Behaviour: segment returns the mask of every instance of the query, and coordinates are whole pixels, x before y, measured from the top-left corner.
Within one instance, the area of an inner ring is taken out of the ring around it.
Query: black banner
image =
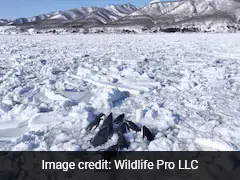
[[[142,179],[192,179],[218,179],[227,179],[227,180],[240,178],[240,156],[239,152],[0,152],[0,180],[10,180],[14,179],[25,180],[45,180],[84,179],[105,180],[109,179],[113,180]]]

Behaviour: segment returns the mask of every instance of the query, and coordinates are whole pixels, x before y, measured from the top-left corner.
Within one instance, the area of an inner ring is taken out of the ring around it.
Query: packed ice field
[[[130,131],[123,135],[131,144],[127,151],[178,151],[211,150],[216,151],[239,150],[240,144],[240,34],[175,34],[152,34],[130,35],[119,34],[101,35],[5,35],[0,35],[0,150],[25,151],[46,151],[65,150],[70,151],[103,150],[115,144],[118,140],[118,135],[114,134],[107,142],[102,145],[95,147],[90,142],[100,128],[87,133],[86,126],[100,113],[108,114],[112,112],[114,118],[124,113],[126,119],[135,123],[140,127],[147,126],[155,136],[154,140],[150,142],[143,138],[141,132]]]

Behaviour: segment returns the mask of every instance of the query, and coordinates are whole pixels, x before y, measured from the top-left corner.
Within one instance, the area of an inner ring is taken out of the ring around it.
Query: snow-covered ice
[[[126,119],[134,122],[141,126],[145,125],[155,134],[155,140],[150,143],[142,138],[141,132],[132,132],[125,135],[131,143],[129,150],[172,150],[176,151],[207,150],[240,150],[240,34],[181,34],[177,34],[105,35],[1,35],[0,40],[0,150],[91,150],[103,150],[115,144],[118,138],[114,135],[105,145],[94,148],[90,142],[99,129],[89,133],[84,128],[93,120],[95,115],[102,112],[106,114],[113,112],[114,118],[125,112]]]

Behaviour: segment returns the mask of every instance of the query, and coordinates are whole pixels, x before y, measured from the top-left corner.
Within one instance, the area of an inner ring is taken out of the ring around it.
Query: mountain
[[[65,11],[60,11],[52,13],[36,16],[28,18],[19,18],[14,20],[11,24],[14,25],[38,25],[42,24],[47,25],[52,25],[56,24],[63,25],[69,25],[69,23],[73,23],[72,24],[80,27],[87,24],[92,25],[100,25],[109,23],[129,14],[137,10],[138,9],[134,6],[130,4],[124,4],[122,5],[111,5],[104,8],[94,7],[83,7],[69,10]]]
[[[165,25],[165,23],[169,25],[173,25],[175,24],[177,25],[182,24],[187,25],[185,24],[192,25],[204,25],[205,23],[209,24],[220,23],[226,23],[226,22],[230,24],[239,23],[240,15],[240,3],[236,1],[232,0],[203,0],[205,1],[199,0],[186,0],[188,1],[183,1],[180,5],[172,10],[157,17],[156,22],[159,25]]]
[[[18,18],[8,24],[19,26],[23,26],[27,28],[33,27],[37,29],[60,28],[80,28],[86,30],[93,28],[100,28],[104,29],[108,28],[137,27],[143,27],[141,28],[150,30],[155,29],[163,31],[180,31],[184,30],[199,31],[206,31],[228,29],[235,31],[236,30],[240,30],[240,0],[190,0],[166,1],[162,2],[158,0],[153,0],[152,2],[140,8],[130,4],[116,5],[110,5],[104,8],[94,7],[83,7],[64,11],[60,11],[27,18]],[[5,25],[6,21],[4,21]]]
[[[145,6],[137,11],[136,11],[129,15],[130,16],[134,17],[135,16],[149,16],[153,18],[154,19],[158,17],[158,16],[172,11],[176,8],[183,4],[186,1],[172,2],[166,2],[152,1],[151,3]]]
[[[9,20],[4,19],[0,19],[0,25],[5,25],[9,23]]]
[[[154,1],[132,13],[114,23],[119,24],[125,25],[134,24],[144,25],[147,27],[158,27],[162,28],[171,27],[193,27],[197,26],[199,28],[205,28],[213,26],[216,24],[229,26],[239,24],[240,16],[240,0],[180,0],[173,2],[166,2]]]
[[[123,17],[137,10],[138,10],[138,8],[130,4],[125,4],[121,5],[110,5],[104,8],[111,12],[121,17]]]
[[[130,14],[125,16],[112,24],[119,25],[117,24],[126,25],[140,25],[148,27],[148,28],[153,26],[157,17],[165,13],[169,12],[173,10],[177,7],[181,5],[185,1],[173,2],[161,2],[157,0],[150,2],[149,4],[135,11]]]

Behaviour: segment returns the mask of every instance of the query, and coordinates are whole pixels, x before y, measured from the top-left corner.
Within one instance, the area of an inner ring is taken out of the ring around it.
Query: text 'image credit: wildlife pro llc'
[[[67,1],[48,1],[12,0],[1,3],[0,12],[0,151],[7,151],[191,151],[239,151],[240,144],[240,0],[160,0],[151,1],[147,0]]]

